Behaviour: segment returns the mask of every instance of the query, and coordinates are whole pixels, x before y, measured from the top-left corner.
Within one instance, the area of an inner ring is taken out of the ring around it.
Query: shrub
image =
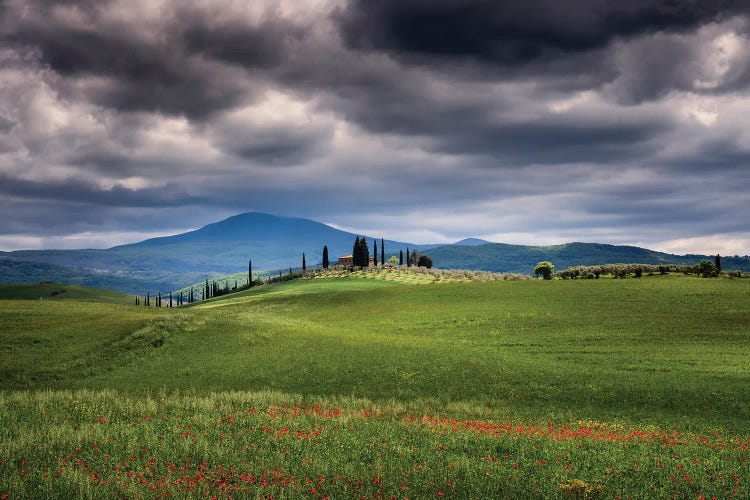
[[[534,269],[535,276],[542,276],[546,280],[551,280],[554,269],[554,265],[548,261],[542,261],[537,264]]]
[[[433,267],[433,263],[432,259],[425,255],[421,255],[418,259],[417,264],[418,267],[425,267],[429,269]]]

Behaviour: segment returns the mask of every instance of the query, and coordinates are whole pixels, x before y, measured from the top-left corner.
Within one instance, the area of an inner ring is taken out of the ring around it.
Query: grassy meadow
[[[750,494],[750,281],[668,275],[623,280],[447,282],[416,276],[365,273],[297,280],[229,295],[178,309],[157,309],[107,303],[0,300],[0,494],[16,498],[178,495],[182,497],[250,497],[543,498],[747,498]]]
[[[74,285],[49,282],[43,282],[32,284],[0,284],[0,300],[40,300],[105,302],[123,304],[134,304],[135,296],[123,292],[79,285]]]

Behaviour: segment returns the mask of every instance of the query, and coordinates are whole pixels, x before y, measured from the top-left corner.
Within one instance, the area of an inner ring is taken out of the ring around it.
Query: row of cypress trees
[[[194,302],[194,291],[192,288],[187,292],[180,291],[179,294],[173,296],[172,292],[169,293],[167,305],[164,307],[173,307],[173,305],[180,306],[184,305],[185,301],[189,303]],[[150,307],[152,298],[148,292],[143,298],[136,296],[135,299],[135,305],[138,306]],[[162,307],[163,302],[161,292],[158,292],[153,298],[155,302],[154,307]]]

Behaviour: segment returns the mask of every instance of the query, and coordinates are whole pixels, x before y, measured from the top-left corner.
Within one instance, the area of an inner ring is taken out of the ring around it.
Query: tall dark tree
[[[305,272],[306,270],[306,259],[305,254],[303,251],[302,258],[302,271]]]
[[[172,293],[170,290],[169,295],[169,306],[167,307],[173,307],[173,302]]]
[[[248,262],[248,287],[252,287],[253,282],[252,277],[252,263],[250,259]]]
[[[352,265],[355,266],[359,266],[360,258],[361,246],[359,236],[356,236],[352,252]]]
[[[384,240],[385,239],[381,238],[381,265],[384,266],[385,264],[385,257],[384,244]],[[377,253],[375,256],[376,260],[377,258]]]
[[[721,273],[721,257],[717,252],[717,254],[715,257],[715,266],[716,268],[718,273]]]
[[[408,256],[408,259],[409,265],[413,266],[417,266],[418,265],[419,257],[419,252],[415,249],[413,249],[411,255]]]
[[[404,264],[403,251],[404,250],[400,250],[399,255],[399,265],[403,265]]]
[[[160,292],[158,292],[157,305],[157,307],[161,307],[161,296]]]
[[[409,266],[409,257],[410,255],[408,246],[407,245],[406,252],[406,263],[407,269]]]
[[[365,268],[369,267],[369,259],[370,255],[369,252],[369,248],[368,246],[365,238],[361,238],[362,254],[362,262],[361,266]]]
[[[369,248],[366,240],[364,237],[360,238],[357,235],[355,242],[352,253],[353,261],[352,265],[358,267],[369,267]]]
[[[373,259],[373,263],[374,267],[377,267],[378,263],[378,248],[376,240],[374,240],[373,243],[374,250],[373,251],[374,258]],[[369,261],[368,264],[369,266]]]
[[[324,269],[328,269],[329,265],[329,260],[328,249],[326,245],[324,245],[323,250],[322,262],[322,266]]]

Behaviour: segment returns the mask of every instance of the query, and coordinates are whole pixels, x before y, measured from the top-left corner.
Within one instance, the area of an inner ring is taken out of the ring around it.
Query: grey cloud
[[[207,18],[211,14],[183,5],[161,21],[159,36],[145,37],[139,35],[136,16],[115,26],[103,19],[107,4],[79,8],[78,12],[86,12],[85,26],[67,24],[54,18],[52,9],[62,3],[33,1],[16,8],[6,7],[6,22],[0,24],[0,35],[5,42],[22,49],[36,49],[41,62],[63,77],[102,77],[107,81],[83,90],[83,97],[102,105],[124,111],[141,110],[203,118],[215,111],[228,108],[251,96],[263,87],[247,75],[223,66],[222,61],[233,63],[249,68],[277,63],[281,60],[284,39],[294,27],[277,22],[252,26],[236,24],[209,27]],[[62,2],[68,6],[79,2]]]
[[[561,56],[569,52],[585,51],[604,46],[617,37],[630,37],[644,33],[682,30],[719,19],[731,13],[747,11],[747,4],[739,1],[696,0],[688,2],[675,2],[668,0],[580,0],[565,2],[550,0],[537,0],[525,2],[502,2],[431,0],[404,2],[397,0],[380,1],[354,0],[340,13],[342,32],[346,41],[356,48],[441,57],[446,56],[471,57],[493,63],[520,64],[539,59],[549,54]]]
[[[0,193],[8,197],[31,199],[66,201],[79,204],[96,205],[115,207],[152,207],[156,208],[173,207],[191,204],[197,204],[205,200],[205,198],[193,196],[174,184],[167,184],[162,187],[133,190],[118,186],[108,189],[103,189],[83,180],[77,179],[69,179],[58,181],[37,182],[20,179],[6,175],[0,175]]]

